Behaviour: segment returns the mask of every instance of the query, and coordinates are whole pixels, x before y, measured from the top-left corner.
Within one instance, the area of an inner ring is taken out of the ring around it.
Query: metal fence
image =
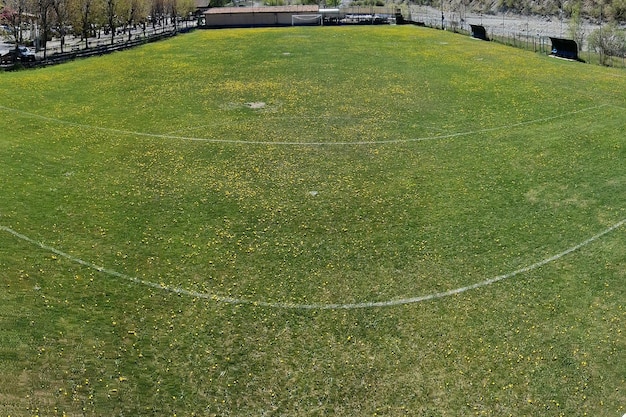
[[[69,37],[62,47],[60,40],[53,40],[45,50],[38,50],[36,61],[28,62],[10,62],[0,66],[3,70],[11,70],[24,67],[29,68],[43,67],[58,64],[76,59],[102,55],[126,49],[172,37],[178,34],[195,29],[195,24],[182,24],[175,27],[172,25],[136,30],[130,33],[118,33],[114,37],[104,36],[85,39]]]
[[[417,24],[433,28],[447,30],[467,35],[471,34],[470,24],[484,26],[489,40],[495,42],[544,54],[551,54],[552,48],[550,37],[571,38],[570,31],[570,21],[559,17],[540,17],[482,14],[466,12],[453,12],[417,6],[412,6],[410,10],[410,20]],[[579,58],[587,63],[600,64],[616,67],[626,68],[626,58],[625,54],[614,56],[601,55],[590,47],[588,40],[590,34],[601,27],[600,24],[595,24],[588,22],[583,22],[580,28],[580,34],[581,38],[577,40],[579,47]]]

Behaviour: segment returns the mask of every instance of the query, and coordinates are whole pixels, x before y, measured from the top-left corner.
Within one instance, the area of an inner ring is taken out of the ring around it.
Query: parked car
[[[10,49],[6,54],[0,54],[0,64],[5,65],[9,65],[13,64],[17,62],[34,62],[36,59],[36,54],[29,48],[25,46],[19,46],[16,48]]]
[[[17,51],[17,57],[20,61],[25,62],[34,62],[36,58],[35,54],[32,50],[25,46],[18,46]]]
[[[14,61],[13,56],[10,52],[5,54],[0,54],[0,65],[8,65],[13,64]]]

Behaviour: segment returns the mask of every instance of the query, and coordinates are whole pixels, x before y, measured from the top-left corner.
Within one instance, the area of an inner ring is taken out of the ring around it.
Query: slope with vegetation
[[[479,11],[485,13],[512,13],[526,15],[531,14],[538,15],[557,16],[561,14],[565,17],[571,17],[578,14],[586,18],[622,22],[626,19],[626,0],[620,0],[498,0],[451,0],[445,2],[445,6],[455,10],[466,10]],[[438,0],[417,0],[410,3],[439,7],[443,4]]]

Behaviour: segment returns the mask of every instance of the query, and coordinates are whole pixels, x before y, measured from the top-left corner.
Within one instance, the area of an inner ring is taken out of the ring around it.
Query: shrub
[[[611,57],[623,57],[626,51],[626,37],[624,31],[617,28],[613,23],[595,30],[590,35],[588,40],[590,48],[600,54],[601,64],[604,65],[609,65]]]

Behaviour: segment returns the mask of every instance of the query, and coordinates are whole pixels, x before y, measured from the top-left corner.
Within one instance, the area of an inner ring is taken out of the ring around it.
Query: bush
[[[610,57],[623,57],[626,52],[626,36],[623,30],[618,29],[614,24],[611,24],[595,30],[590,35],[588,39],[589,47],[600,54],[601,64],[606,66],[610,61]]]

